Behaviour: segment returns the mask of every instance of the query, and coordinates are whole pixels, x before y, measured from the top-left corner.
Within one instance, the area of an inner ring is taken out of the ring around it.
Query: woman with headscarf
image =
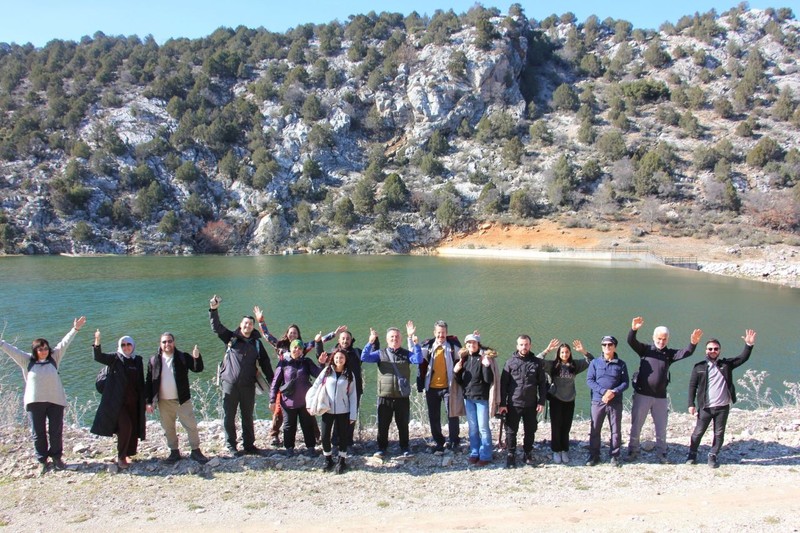
[[[67,468],[62,458],[63,448],[63,420],[64,410],[67,404],[66,396],[58,370],[68,347],[77,333],[86,322],[86,318],[82,316],[73,320],[73,327],[53,349],[45,338],[37,338],[32,342],[31,353],[25,352],[1,339],[0,347],[22,370],[25,383],[24,404],[30,423],[37,461],[41,464],[41,474],[47,473],[48,465],[48,458],[52,459],[53,466],[57,471]]]
[[[107,376],[103,390],[101,400],[91,429],[92,433],[103,436],[117,435],[117,464],[120,469],[127,469],[130,465],[127,458],[136,455],[139,440],[145,440],[145,395],[143,361],[141,357],[135,354],[135,343],[131,337],[125,335],[119,339],[117,352],[110,354],[102,353],[100,343],[100,331],[96,330],[93,348],[95,360],[108,366]]]

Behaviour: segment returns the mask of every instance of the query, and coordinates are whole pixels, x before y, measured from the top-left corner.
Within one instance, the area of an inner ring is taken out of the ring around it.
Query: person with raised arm
[[[696,426],[691,436],[687,464],[696,464],[698,447],[709,425],[713,421],[714,437],[707,461],[711,468],[719,468],[718,457],[724,441],[725,429],[731,405],[736,402],[736,394],[732,371],[747,362],[751,354],[756,338],[756,331],[747,329],[743,338],[745,345],[738,357],[731,359],[721,358],[721,342],[715,338],[706,342],[706,356],[705,360],[695,364],[690,377],[688,399],[690,414],[697,416]]]
[[[49,468],[48,459],[52,460],[53,469],[63,470],[67,467],[63,460],[63,424],[64,410],[67,404],[66,394],[58,370],[67,349],[86,321],[85,316],[73,319],[73,326],[55,347],[51,347],[45,338],[37,338],[32,342],[30,354],[22,350],[0,338],[0,349],[4,352],[21,368],[25,385],[23,400],[30,424],[36,459],[41,465],[41,475],[45,474]]]
[[[410,449],[409,434],[410,402],[409,397],[411,391],[410,376],[410,364],[421,364],[422,358],[421,349],[415,336],[413,339],[413,350],[409,351],[402,346],[402,336],[399,328],[391,327],[386,332],[387,348],[377,349],[378,332],[370,327],[370,335],[361,355],[362,362],[377,363],[377,413],[378,431],[377,440],[378,450],[373,456],[383,459],[387,454],[389,429],[393,417],[398,430],[401,458],[406,459],[413,457]],[[406,328],[407,334],[413,336],[414,330],[413,322],[409,321]]]
[[[101,334],[99,328],[95,333],[93,349],[95,361],[108,366],[107,374],[100,402],[90,431],[94,434],[105,436],[117,435],[117,466],[121,471],[130,467],[129,457],[135,456],[138,451],[138,441],[146,439],[145,390],[143,360],[135,351],[135,341],[129,336],[123,336],[118,340],[117,351],[113,353],[103,353],[101,349]]]
[[[227,347],[221,370],[220,380],[223,393],[224,428],[228,451],[235,456],[245,454],[260,455],[261,451],[255,444],[255,436],[253,415],[254,411],[258,369],[260,368],[267,383],[273,380],[273,370],[266,350],[260,340],[261,335],[255,328],[255,318],[251,316],[243,316],[237,329],[233,332],[221,324],[218,310],[221,299],[215,294],[209,302],[209,317],[212,330]],[[237,450],[237,438],[235,420],[237,409],[241,414],[243,451]]]
[[[602,357],[593,359],[589,366],[587,374],[587,384],[591,392],[591,423],[589,449],[589,457],[585,466],[596,466],[600,461],[601,433],[604,420],[608,418],[610,430],[610,464],[615,467],[621,467],[620,453],[621,449],[621,426],[623,407],[623,393],[628,387],[630,382],[627,366],[618,356],[616,352],[618,342],[615,337],[608,335],[601,338]]]

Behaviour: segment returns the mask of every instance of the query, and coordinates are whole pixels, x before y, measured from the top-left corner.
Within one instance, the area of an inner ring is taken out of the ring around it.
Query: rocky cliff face
[[[518,10],[502,17],[497,10],[476,8],[466,15],[442,14],[421,23],[375,13],[341,24],[303,27],[281,36],[258,30],[220,30],[205,40],[156,43],[97,35],[78,44],[53,42],[41,50],[5,45],[0,51],[1,102],[6,124],[0,130],[0,243],[5,253],[267,253],[295,247],[361,253],[402,252],[435,244],[444,235],[488,218],[523,223],[536,216],[559,214],[573,223],[597,225],[623,211],[643,219],[641,226],[677,232],[699,229],[690,219],[701,209],[715,214],[700,226],[709,233],[747,224],[758,232],[796,232],[800,224],[800,162],[796,96],[800,91],[798,24],[788,10],[735,10],[686,18],[655,31],[635,30],[622,21],[591,19],[579,24],[570,15],[531,22]]]

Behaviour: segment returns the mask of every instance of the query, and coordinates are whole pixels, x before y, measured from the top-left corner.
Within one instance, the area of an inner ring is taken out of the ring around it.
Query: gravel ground
[[[322,472],[323,458],[285,457],[279,449],[266,448],[263,456],[229,457],[224,451],[221,423],[202,422],[201,438],[211,462],[203,467],[186,458],[173,466],[161,462],[166,455],[162,430],[153,422],[130,471],[118,473],[113,463],[114,439],[91,436],[85,428],[68,428],[65,441],[68,470],[40,475],[26,427],[3,427],[0,440],[0,523],[8,531],[132,531],[154,526],[163,531],[295,531],[454,530],[527,531],[538,525],[552,531],[602,531],[622,527],[632,531],[764,531],[797,531],[800,527],[800,408],[778,408],[754,411],[732,410],[719,470],[704,465],[711,432],[707,431],[697,466],[683,464],[694,419],[685,413],[671,413],[668,433],[670,466],[658,464],[653,451],[653,428],[649,419],[643,434],[644,452],[639,460],[614,469],[607,462],[607,449],[603,450],[604,463],[593,468],[584,466],[589,422],[575,421],[570,465],[554,465],[549,458],[549,422],[540,422],[535,451],[541,465],[504,470],[504,451],[496,450],[494,463],[481,469],[468,465],[464,453],[433,456],[424,437],[427,428],[412,422],[414,458],[404,461],[391,454],[385,462],[370,456],[375,449],[372,431],[362,430],[357,456],[348,460],[353,469],[339,476]],[[257,424],[258,444],[265,445],[269,421]],[[630,424],[626,413],[623,439]]]

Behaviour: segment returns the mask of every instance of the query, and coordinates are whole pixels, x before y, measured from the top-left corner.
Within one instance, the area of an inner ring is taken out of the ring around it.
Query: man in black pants
[[[543,363],[530,352],[531,338],[527,335],[520,335],[517,340],[517,350],[505,364],[500,379],[501,391],[499,413],[506,414],[506,439],[507,453],[506,468],[516,468],[516,457],[517,435],[521,419],[525,433],[523,442],[524,462],[530,465],[535,464],[532,452],[537,423],[537,417],[544,409],[547,387]]]
[[[708,465],[716,469],[719,465],[717,458],[724,441],[724,436],[730,405],[736,402],[735,386],[732,376],[732,370],[742,365],[749,359],[756,337],[756,332],[749,328],[742,338],[745,342],[745,347],[736,359],[720,359],[720,342],[716,339],[709,340],[706,344],[706,359],[693,367],[689,384],[688,409],[691,414],[698,417],[696,426],[691,436],[687,464],[696,464],[697,452],[701,440],[710,423],[714,423],[714,436],[711,449],[708,455]]]
[[[255,403],[257,366],[260,366],[267,383],[272,383],[273,373],[267,352],[259,340],[261,334],[255,328],[255,319],[251,316],[243,316],[239,328],[232,332],[220,323],[218,309],[221,300],[215,295],[210,302],[209,316],[212,330],[227,346],[220,377],[223,394],[224,427],[228,450],[234,455],[249,454],[258,455],[261,451],[255,445],[255,437],[253,416]],[[238,452],[235,419],[237,408],[241,413],[243,450]]]

